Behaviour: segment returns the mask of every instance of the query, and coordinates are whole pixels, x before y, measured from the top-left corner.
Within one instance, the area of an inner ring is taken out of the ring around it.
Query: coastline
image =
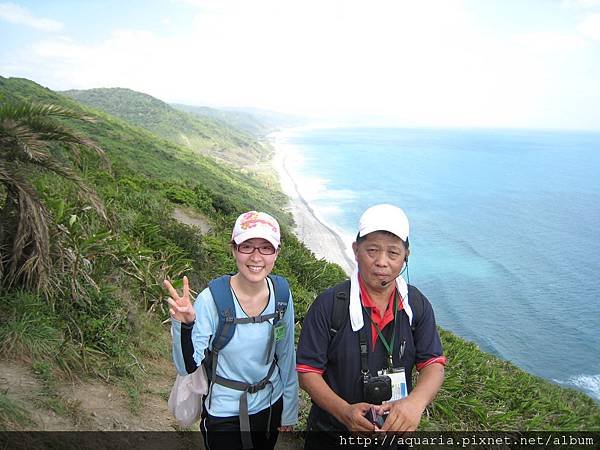
[[[295,223],[293,232],[317,257],[339,265],[349,275],[353,270],[355,265],[350,245],[351,239],[347,232],[336,228],[336,222],[324,219],[332,212],[328,208],[335,204],[335,195],[327,196],[326,190],[331,189],[327,175],[310,174],[305,170],[296,170],[302,167],[304,156],[302,150],[287,138],[308,129],[323,127],[306,126],[304,127],[292,127],[271,133],[266,137],[274,150],[273,156],[269,162],[276,173],[283,193],[288,197],[289,204],[285,209],[291,212]],[[600,403],[598,392],[598,382],[600,375],[593,373],[582,372],[563,379],[541,375],[538,370],[537,375],[555,384],[570,388],[575,388],[591,397],[596,403]],[[306,157],[315,158],[309,153]],[[311,159],[310,166],[315,164]],[[471,339],[476,342],[477,336]],[[509,359],[517,364],[517,360]]]
[[[341,236],[323,220],[319,217],[303,195],[299,186],[288,167],[290,153],[290,149],[283,141],[287,131],[271,133],[268,138],[275,150],[274,156],[271,163],[277,174],[282,189],[289,199],[289,210],[292,214],[295,222],[294,232],[298,238],[314,253],[316,257],[340,265],[349,277],[356,264],[349,254],[350,249]]]

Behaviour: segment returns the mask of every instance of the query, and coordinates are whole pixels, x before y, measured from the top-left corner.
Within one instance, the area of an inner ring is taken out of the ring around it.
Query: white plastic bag
[[[203,366],[200,366],[196,371],[191,374],[185,376],[177,375],[174,386],[172,388],[168,402],[169,409],[181,426],[186,428],[190,427],[199,420],[202,412],[202,396],[208,392],[208,384],[206,374]]]

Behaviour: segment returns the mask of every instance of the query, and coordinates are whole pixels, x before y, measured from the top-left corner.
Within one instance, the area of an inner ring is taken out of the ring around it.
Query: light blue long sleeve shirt
[[[269,407],[283,395],[283,408],[281,426],[294,425],[298,419],[298,383],[295,368],[294,333],[294,315],[293,300],[290,292],[289,302],[283,318],[279,323],[285,326],[285,336],[275,344],[275,354],[277,358],[277,366],[270,379],[271,383],[261,390],[248,396],[248,413],[254,414]],[[216,374],[227,379],[245,382],[250,384],[258,382],[267,376],[271,363],[265,364],[273,319],[260,323],[237,324],[232,338],[219,354]],[[210,291],[207,287],[198,296],[194,304],[196,318],[191,335],[194,350],[193,357],[197,365],[201,365],[206,347],[212,348],[212,337],[216,333],[218,322],[218,312]],[[235,416],[239,415],[239,400],[242,392],[214,383],[209,394],[211,398],[204,402],[210,415],[220,417]],[[180,375],[187,375],[181,345],[181,322],[172,319],[173,357],[176,368]],[[270,293],[269,302],[261,315],[273,314],[275,310],[274,288],[268,278]],[[232,292],[235,307],[236,317],[248,317]]]

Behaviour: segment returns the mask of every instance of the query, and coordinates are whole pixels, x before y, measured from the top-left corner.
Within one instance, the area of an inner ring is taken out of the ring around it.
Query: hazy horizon
[[[460,128],[490,128],[600,131],[600,0],[559,0],[543,2],[452,0],[397,1],[383,0],[367,4],[356,0],[306,1],[301,3],[283,0],[178,0],[117,2],[113,0],[78,2],[67,0],[50,2],[28,1],[0,2],[0,76],[28,78],[55,91],[119,86],[147,94],[166,102],[218,108],[255,108],[312,118],[317,122],[349,125]]]

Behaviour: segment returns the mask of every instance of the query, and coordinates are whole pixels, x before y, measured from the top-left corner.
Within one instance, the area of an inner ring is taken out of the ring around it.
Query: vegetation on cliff
[[[226,116],[219,117],[215,114],[196,115],[173,107],[149,95],[122,88],[99,88],[86,90],[69,90],[62,93],[86,105],[123,119],[130,124],[144,128],[161,137],[175,144],[239,167],[243,167],[269,157],[269,149],[252,134],[240,128],[230,125]]]
[[[274,272],[288,277],[295,300],[297,326],[300,327],[307,309],[317,293],[344,278],[342,268],[318,259],[291,233],[291,217],[285,211],[286,197],[277,189],[245,171],[220,163],[210,153],[222,151],[221,147],[206,148],[207,156],[129,116],[121,118],[106,112],[114,106],[104,105],[104,113],[27,80],[0,78],[0,112],[19,102],[70,112],[52,118],[52,123],[83,140],[73,145],[87,145],[98,151],[71,153],[60,140],[48,139],[45,149],[62,171],[41,170],[35,164],[16,163],[14,170],[1,172],[11,150],[3,127],[0,172],[5,178],[18,172],[47,215],[49,270],[47,289],[7,275],[11,272],[0,272],[0,354],[2,357],[26,361],[51,387],[56,379],[94,377],[124,386],[133,400],[146,374],[139,362],[144,357],[169,359],[167,318],[162,281],[166,277],[178,282],[187,273],[192,289],[201,290],[212,276],[233,270],[235,266],[228,249],[231,225],[240,212],[255,208],[275,215],[282,223],[284,245]],[[428,409],[421,428],[430,430],[600,430],[600,409],[589,397],[532,376],[443,330],[442,337],[449,360],[447,379],[437,399]],[[22,407],[0,393],[0,428],[18,428],[28,419]],[[212,227],[204,234],[173,219],[174,208],[184,208],[204,218]],[[252,149],[234,164],[258,161],[271,151],[257,137],[240,143],[238,149]],[[0,214],[7,214],[15,205],[10,185],[0,184]],[[11,228],[3,227],[1,254],[5,267],[11,254]],[[217,140],[229,132],[222,128],[208,138]],[[67,173],[76,176],[74,183],[65,182]],[[157,112],[158,123],[171,123]]]

